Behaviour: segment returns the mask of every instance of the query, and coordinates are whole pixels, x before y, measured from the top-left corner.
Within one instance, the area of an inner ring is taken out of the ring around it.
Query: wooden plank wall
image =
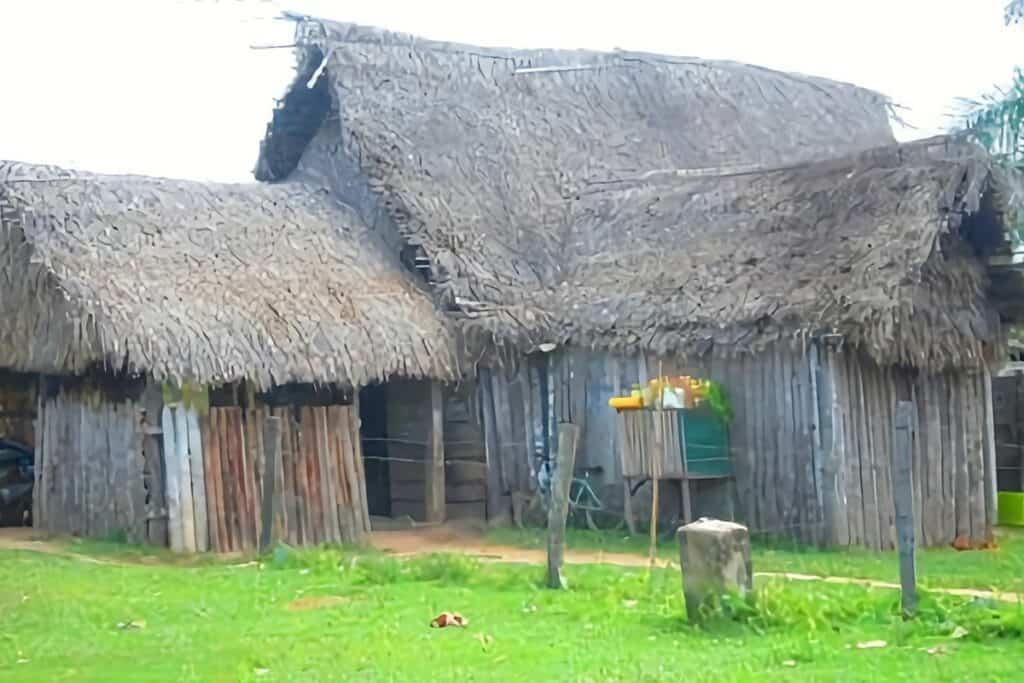
[[[35,526],[50,533],[99,538],[122,538],[135,542],[151,542],[148,520],[161,512],[150,510],[147,504],[147,478],[142,442],[141,413],[137,404],[131,401],[116,403],[104,400],[99,395],[82,392],[62,393],[41,401],[35,447],[36,454],[37,486],[35,492]]]
[[[479,396],[475,382],[467,382],[462,384],[446,386],[444,392],[444,424],[443,429],[446,470],[445,484],[447,519],[483,519],[486,515],[486,462]]]
[[[388,383],[386,404],[387,418],[387,456],[389,460],[389,469],[391,500],[391,513],[393,517],[408,516],[417,521],[424,521],[426,517],[425,498],[425,471],[427,450],[430,444],[432,414],[429,382],[412,380],[396,380]]]
[[[558,421],[577,421],[582,430],[577,467],[602,467],[605,474],[593,483],[605,503],[614,509],[623,509],[621,448],[607,400],[617,387],[622,391],[656,373],[708,377],[722,384],[734,408],[730,444],[740,518],[755,532],[791,537],[806,542],[886,548],[895,547],[890,452],[893,411],[898,395],[917,402],[919,423],[914,454],[920,540],[925,546],[951,543],[958,535],[975,544],[987,538],[991,514],[986,487],[986,452],[994,441],[986,431],[987,414],[984,376],[964,374],[918,377],[890,368],[882,369],[857,353],[820,351],[809,345],[806,349],[777,346],[757,354],[731,357],[626,357],[569,348],[541,357],[513,371],[481,373],[481,397],[496,406],[494,420],[485,419],[485,438],[500,455],[502,486],[507,490],[531,490],[526,439],[534,436],[538,451],[557,447],[543,441]],[[716,487],[708,493],[717,499],[730,494]]]
[[[917,411],[913,456],[916,535],[924,546],[948,545],[956,540],[976,546],[989,540],[993,522],[988,504],[986,457],[992,446],[984,374],[964,372],[928,375],[881,367],[862,355],[850,352],[833,354],[828,360],[834,379],[838,410],[833,419],[841,421],[844,437],[839,446],[840,495],[845,497],[845,519],[836,529],[832,541],[842,545],[859,545],[875,549],[894,549],[895,545],[891,459],[892,418],[896,400],[915,400]]]
[[[1004,376],[992,377],[994,423],[994,435],[997,457],[997,488],[1001,491],[1024,491],[1024,373],[1016,372]]]
[[[202,421],[202,437],[205,468],[203,475],[208,533],[212,549],[223,552],[255,550],[261,529],[260,511],[262,484],[274,475],[278,502],[275,508],[274,537],[294,545],[358,542],[370,530],[359,429],[358,406],[342,406],[262,407],[245,411],[237,407],[212,407]],[[280,418],[282,436],[281,455],[274,473],[266,472],[263,439],[264,422],[270,414]]]

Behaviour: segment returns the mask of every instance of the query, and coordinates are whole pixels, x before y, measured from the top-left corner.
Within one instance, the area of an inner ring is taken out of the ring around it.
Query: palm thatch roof
[[[79,373],[98,363],[113,369],[152,373],[157,379],[215,384],[247,378],[261,388],[291,382],[363,384],[393,375],[447,378],[457,375],[451,332],[431,301],[383,245],[348,208],[326,194],[293,182],[274,185],[228,185],[132,176],[104,176],[0,160],[0,272],[4,279],[0,300],[0,367],[51,373]]]
[[[442,43],[370,28],[301,18],[297,29],[298,74],[267,130],[256,172],[265,181],[290,177],[319,127],[336,130],[336,159],[361,170],[405,239],[429,263],[440,299],[461,312],[467,329],[498,345],[528,350],[543,343],[566,342],[616,350],[699,353],[709,350],[752,351],[779,340],[838,333],[882,362],[933,368],[979,365],[1002,344],[1001,319],[1019,312],[994,307],[994,286],[1024,294],[1016,273],[1002,273],[995,285],[981,258],[1008,249],[1004,237],[1012,195],[1002,174],[978,148],[953,139],[900,146],[893,142],[884,97],[854,86],[732,63],[644,54],[492,49]]]

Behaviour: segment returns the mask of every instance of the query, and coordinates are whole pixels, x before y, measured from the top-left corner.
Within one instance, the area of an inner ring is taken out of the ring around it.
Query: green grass
[[[1006,530],[1000,534],[998,548],[991,550],[959,552],[951,548],[927,549],[918,552],[916,561],[919,584],[926,587],[974,588],[1024,592],[1024,532]],[[840,576],[898,582],[898,559],[895,552],[879,553],[856,549],[834,550],[820,550],[782,541],[754,541],[752,557],[755,572],[786,572],[830,576]],[[647,555],[649,544],[648,537],[630,537],[622,533],[598,533],[571,528],[567,533],[567,544],[570,549]],[[488,537],[492,542],[523,547],[543,548],[545,541],[544,530],[503,528],[491,531]],[[659,541],[657,552],[660,558],[678,560],[678,547],[673,539]]]
[[[479,563],[468,557],[432,556],[411,561],[328,549],[300,552],[282,550],[262,563],[233,565],[206,561],[195,566],[140,563],[151,551],[81,544],[74,551],[97,551],[102,559],[125,557],[126,564],[98,564],[70,558],[0,550],[0,681],[574,681],[881,681],[1018,680],[1024,649],[1024,611],[1020,608],[925,595],[919,617],[908,623],[897,616],[896,592],[848,586],[765,583],[759,587],[755,606],[735,602],[700,629],[685,622],[678,570],[643,571],[601,566],[567,566],[568,591],[550,591],[539,586],[542,568]],[[459,611],[471,620],[467,629],[429,629],[429,620],[443,610]],[[335,603],[315,609],[288,609],[293,600],[333,596]],[[885,649],[858,650],[857,642],[886,640]],[[967,637],[950,637],[959,626]]]

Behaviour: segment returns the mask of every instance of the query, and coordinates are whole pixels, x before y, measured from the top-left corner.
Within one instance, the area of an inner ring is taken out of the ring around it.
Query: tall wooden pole
[[[899,401],[896,407],[892,456],[895,517],[900,568],[901,600],[902,611],[905,616],[911,616],[915,611],[917,604],[915,560],[914,556],[915,548],[914,497],[912,471],[912,451],[914,404],[909,401]]]
[[[431,429],[429,450],[427,454],[425,478],[426,484],[425,500],[427,521],[433,523],[444,523],[446,511],[445,488],[445,472],[443,438],[443,419],[442,388],[439,382],[433,381],[430,388],[431,406]]]
[[[579,430],[575,424],[563,423],[559,425],[557,460],[554,463],[551,486],[551,497],[548,514],[547,573],[547,584],[549,588],[562,588],[562,582],[560,573],[564,552],[564,539],[568,509],[570,489],[574,470]]]
[[[259,542],[259,552],[263,553],[267,551],[274,540],[273,535],[273,529],[276,506],[276,480],[277,464],[280,458],[281,442],[281,418],[268,415],[264,421],[263,443],[264,453],[264,460],[261,507],[261,530]]]

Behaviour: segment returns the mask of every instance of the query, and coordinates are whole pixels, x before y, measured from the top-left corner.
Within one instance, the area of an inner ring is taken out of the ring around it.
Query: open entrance
[[[34,423],[36,407],[37,382],[35,376],[0,370],[0,526],[31,526],[34,479]]]

